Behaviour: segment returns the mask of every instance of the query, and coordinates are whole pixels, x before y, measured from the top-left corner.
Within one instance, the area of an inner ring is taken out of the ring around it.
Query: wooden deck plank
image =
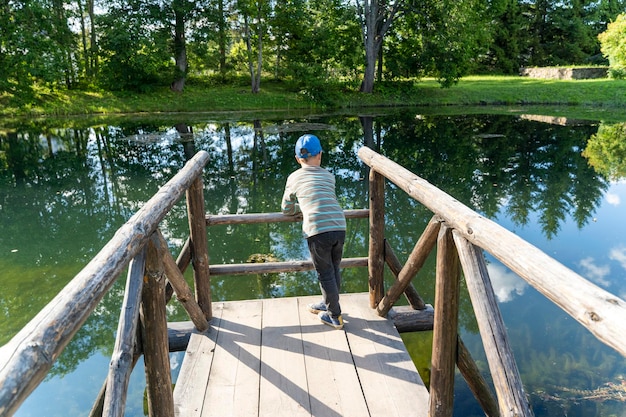
[[[214,302],[213,307],[213,318],[210,324],[210,329],[203,333],[192,333],[181,368],[176,383],[174,390],[174,401],[175,415],[181,417],[199,417],[201,414],[204,396],[207,385],[215,347],[220,325],[222,305]]]
[[[217,338],[210,375],[204,401],[202,417],[211,417],[258,416],[259,392],[259,381],[261,357],[261,337],[262,301],[258,300],[252,300],[235,303],[226,303],[223,309],[220,324],[220,330]]]
[[[397,331],[390,320],[377,316],[375,312],[367,306],[367,301],[357,295],[344,295],[341,299],[350,347],[371,417],[407,417],[412,416],[417,417],[428,416],[428,393]]]
[[[307,304],[319,301],[319,296],[299,298],[299,309],[301,316],[302,335],[312,415],[316,417],[363,417],[369,415],[352,358],[347,340],[345,331],[339,331],[322,324],[315,314],[308,313]]]
[[[297,298],[263,299],[263,308],[260,399],[259,416],[277,416],[281,415],[293,417],[304,416],[311,416],[307,382]]]
[[[214,303],[214,317],[209,332],[192,335],[175,390],[176,416],[206,417],[210,416],[341,417],[423,417],[428,413],[428,393],[392,321],[378,316],[368,305],[369,294],[343,294],[341,300],[345,324],[344,330],[336,330],[322,324],[317,317],[307,311],[306,304],[319,300],[318,296]]]

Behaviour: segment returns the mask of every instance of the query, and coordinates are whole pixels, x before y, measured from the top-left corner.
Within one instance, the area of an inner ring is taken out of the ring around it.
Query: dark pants
[[[341,313],[341,308],[339,302],[339,295],[341,284],[340,264],[342,257],[345,238],[345,231],[331,231],[312,236],[307,239],[308,246],[317,274],[324,302],[330,315],[337,318]]]

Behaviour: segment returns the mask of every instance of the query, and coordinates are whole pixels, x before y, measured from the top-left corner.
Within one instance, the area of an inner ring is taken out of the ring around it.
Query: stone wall
[[[527,76],[532,78],[553,79],[563,79],[567,80],[576,79],[583,79],[606,78],[608,73],[608,67],[565,68],[549,67],[535,67],[531,68],[520,68],[520,76]]]

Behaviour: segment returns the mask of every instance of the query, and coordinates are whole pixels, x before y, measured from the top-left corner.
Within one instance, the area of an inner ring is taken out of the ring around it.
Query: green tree
[[[384,0],[356,0],[359,20],[361,27],[365,58],[365,68],[360,91],[366,93],[371,93],[373,90],[375,78],[376,65],[384,39],[393,22],[403,14],[405,5],[405,0],[386,1]]]
[[[462,76],[468,73],[475,64],[475,60],[481,50],[486,48],[490,33],[488,29],[476,30],[477,27],[486,28],[486,9],[482,6],[483,2],[474,0],[465,0],[461,1],[436,1],[424,2],[414,1],[408,5],[403,19],[396,22],[395,26],[391,28],[385,52],[385,66],[392,77],[411,77],[435,76],[443,86],[450,86]]]
[[[306,43],[310,36],[310,30],[311,28],[309,14],[304,0],[288,0],[276,3],[271,21],[272,29],[275,38],[274,47],[274,76],[277,78],[282,78],[289,73],[297,72],[297,69],[290,67],[298,62],[297,58],[302,57],[302,52],[299,47]]]
[[[274,16],[271,22],[271,31],[274,36],[273,48],[275,65],[274,70],[276,78],[292,80],[298,87],[307,89],[313,94],[318,94],[325,89],[324,85],[327,80],[354,76],[361,63],[360,45],[358,41],[359,29],[354,19],[355,8],[338,0],[318,0],[307,2],[300,0],[292,0],[275,4]]]
[[[620,13],[624,13],[626,9],[626,0],[600,0],[599,4],[594,8],[590,7],[593,12],[593,18],[592,25],[595,33],[599,34],[606,30],[608,24],[617,17]]]
[[[107,88],[114,90],[143,90],[153,85],[169,83],[172,69],[170,61],[172,55],[167,45],[171,38],[169,28],[164,25],[160,18],[160,8],[152,7],[139,1],[110,4],[108,13],[100,17],[98,29],[101,36],[99,45],[101,62],[99,78],[101,83]]]
[[[187,39],[191,29],[198,29],[196,21],[206,18],[200,11],[206,7],[205,2],[184,0],[133,0],[131,1],[118,1],[109,3],[106,13],[100,17],[98,30],[101,34],[100,46],[102,62],[101,78],[107,88],[118,89],[144,89],[156,84],[161,85],[169,85],[173,91],[181,92],[184,88],[189,68],[189,61],[187,49]]]
[[[35,83],[43,83],[54,87],[62,85],[68,88],[72,86],[75,80],[74,64],[72,54],[76,47],[75,38],[69,28],[67,6],[65,2],[59,0],[49,3],[41,1],[4,1],[0,3],[0,91],[17,91],[24,92],[30,90]]]
[[[518,74],[520,68],[526,65],[526,59],[525,54],[529,40],[529,23],[523,12],[523,9],[518,0],[504,0],[499,2],[492,2],[492,7],[490,12],[493,16],[490,22],[492,29],[492,39],[483,58],[481,60],[481,71],[496,72],[507,74]]]
[[[186,24],[195,7],[195,3],[185,0],[172,0],[171,9],[174,15],[173,19],[174,23],[173,49],[176,66],[174,80],[171,85],[171,90],[178,92],[182,92],[184,87],[187,76],[188,65],[186,37]]]
[[[245,63],[247,67],[247,71],[250,77],[251,91],[254,95],[260,91],[261,78],[263,69],[263,65],[264,41],[266,40],[268,26],[268,19],[271,13],[271,6],[269,1],[265,0],[237,0],[236,4],[239,34],[245,45]]]
[[[599,52],[599,45],[596,38],[596,34],[592,33],[592,27],[590,20],[591,15],[588,11],[590,7],[589,1],[579,0],[571,0],[564,2],[558,2],[551,12],[550,20],[549,37],[546,43],[546,49],[551,65],[562,65],[579,64],[588,62],[592,56]]]
[[[225,0],[207,1],[201,4],[196,2],[195,18],[187,23],[187,42],[191,72],[197,76],[205,76],[217,72],[221,80],[225,80],[228,72],[233,66],[228,59],[233,46],[232,41],[235,33],[232,29],[230,16],[234,13],[234,5],[232,1]]]
[[[611,73],[614,78],[624,78],[626,75],[626,44],[623,39],[626,39],[626,14],[620,14],[614,22],[608,24],[607,30],[599,35],[598,37],[601,43],[601,52],[609,59]]]
[[[229,39],[228,31],[226,1],[224,0],[218,0],[217,3],[218,3],[217,24],[219,58],[219,71],[222,76],[224,76],[226,72],[226,49],[227,43]]]
[[[604,64],[605,60],[601,56],[597,35],[605,30],[607,23],[626,7],[625,0],[567,0],[563,1],[547,0],[496,0],[489,3],[489,14],[493,16],[490,25],[493,32],[493,39],[488,48],[488,52],[480,58],[480,71],[495,71],[510,74],[516,73],[520,67],[533,66]]]

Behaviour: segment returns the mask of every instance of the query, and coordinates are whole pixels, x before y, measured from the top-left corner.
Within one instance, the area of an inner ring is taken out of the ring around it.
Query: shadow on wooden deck
[[[345,326],[343,330],[336,330],[322,324],[316,316],[308,312],[306,305],[319,300],[319,296],[214,303],[214,316],[209,332],[192,334],[174,393],[176,416],[323,416],[327,417],[354,416],[426,416],[428,409],[428,393],[392,321],[380,317],[368,306],[368,294],[344,294],[341,298]]]

